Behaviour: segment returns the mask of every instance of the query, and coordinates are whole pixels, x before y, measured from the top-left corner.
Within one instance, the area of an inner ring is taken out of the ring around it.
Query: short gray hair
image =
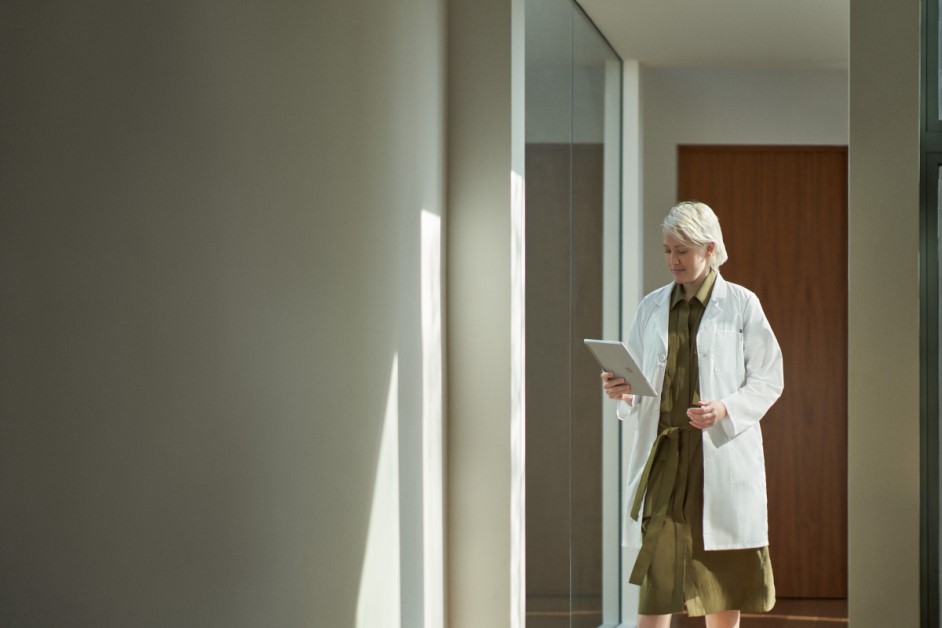
[[[719,221],[712,209],[704,203],[697,201],[684,201],[674,206],[667,215],[662,224],[662,233],[669,234],[688,245],[705,247],[712,242],[715,246],[710,262],[711,268],[718,269],[728,258]]]

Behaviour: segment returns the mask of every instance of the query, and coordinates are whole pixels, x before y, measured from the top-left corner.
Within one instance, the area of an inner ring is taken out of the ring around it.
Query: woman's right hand
[[[631,386],[622,378],[616,378],[612,372],[602,372],[600,376],[602,380],[604,391],[610,399],[618,401],[625,401],[630,404],[633,403],[633,396],[631,393]]]

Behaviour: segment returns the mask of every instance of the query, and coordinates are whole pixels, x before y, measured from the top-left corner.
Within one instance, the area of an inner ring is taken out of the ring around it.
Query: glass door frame
[[[938,189],[942,179],[939,174],[942,163],[942,152],[923,154],[922,165],[922,212],[920,226],[921,292],[924,298],[920,314],[921,376],[921,444],[920,449],[921,467],[921,531],[921,625],[928,628],[939,628],[940,624],[940,534],[940,492],[942,485],[939,474],[940,442],[939,362],[942,357],[939,345],[940,308],[939,299],[939,223],[938,216],[940,196]]]
[[[940,299],[940,186],[942,182],[942,114],[940,107],[939,53],[941,0],[921,0],[921,48],[920,79],[923,95],[921,111],[920,208],[920,291],[922,303],[920,310],[920,470],[921,475],[920,498],[920,624],[927,628],[940,628],[940,589],[942,585],[940,555],[940,494],[942,487],[940,472],[940,395],[942,391],[940,384],[940,325],[942,321]]]

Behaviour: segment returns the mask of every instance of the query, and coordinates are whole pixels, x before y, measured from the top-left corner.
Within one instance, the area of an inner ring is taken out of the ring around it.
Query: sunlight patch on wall
[[[422,434],[423,468],[423,532],[424,628],[441,628],[444,624],[443,476],[442,380],[441,285],[441,217],[423,209],[421,216],[421,297],[423,424]]]
[[[356,617],[356,628],[401,628],[400,524],[399,466],[398,367],[398,353],[392,363],[383,430],[375,479],[366,550],[361,575]]]
[[[511,171],[511,350],[511,595],[511,628],[525,628],[525,594],[526,590],[525,571],[525,349],[525,206],[524,179],[520,174]]]

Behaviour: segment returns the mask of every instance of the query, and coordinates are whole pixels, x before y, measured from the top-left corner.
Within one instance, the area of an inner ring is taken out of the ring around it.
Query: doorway
[[[805,600],[843,600],[846,611],[847,581],[847,148],[843,146],[760,146],[684,145],[678,146],[678,199],[696,199],[711,205],[719,217],[731,259],[721,269],[726,278],[756,292],[779,340],[785,359],[785,392],[762,421],[767,461],[771,550],[778,598]]]

